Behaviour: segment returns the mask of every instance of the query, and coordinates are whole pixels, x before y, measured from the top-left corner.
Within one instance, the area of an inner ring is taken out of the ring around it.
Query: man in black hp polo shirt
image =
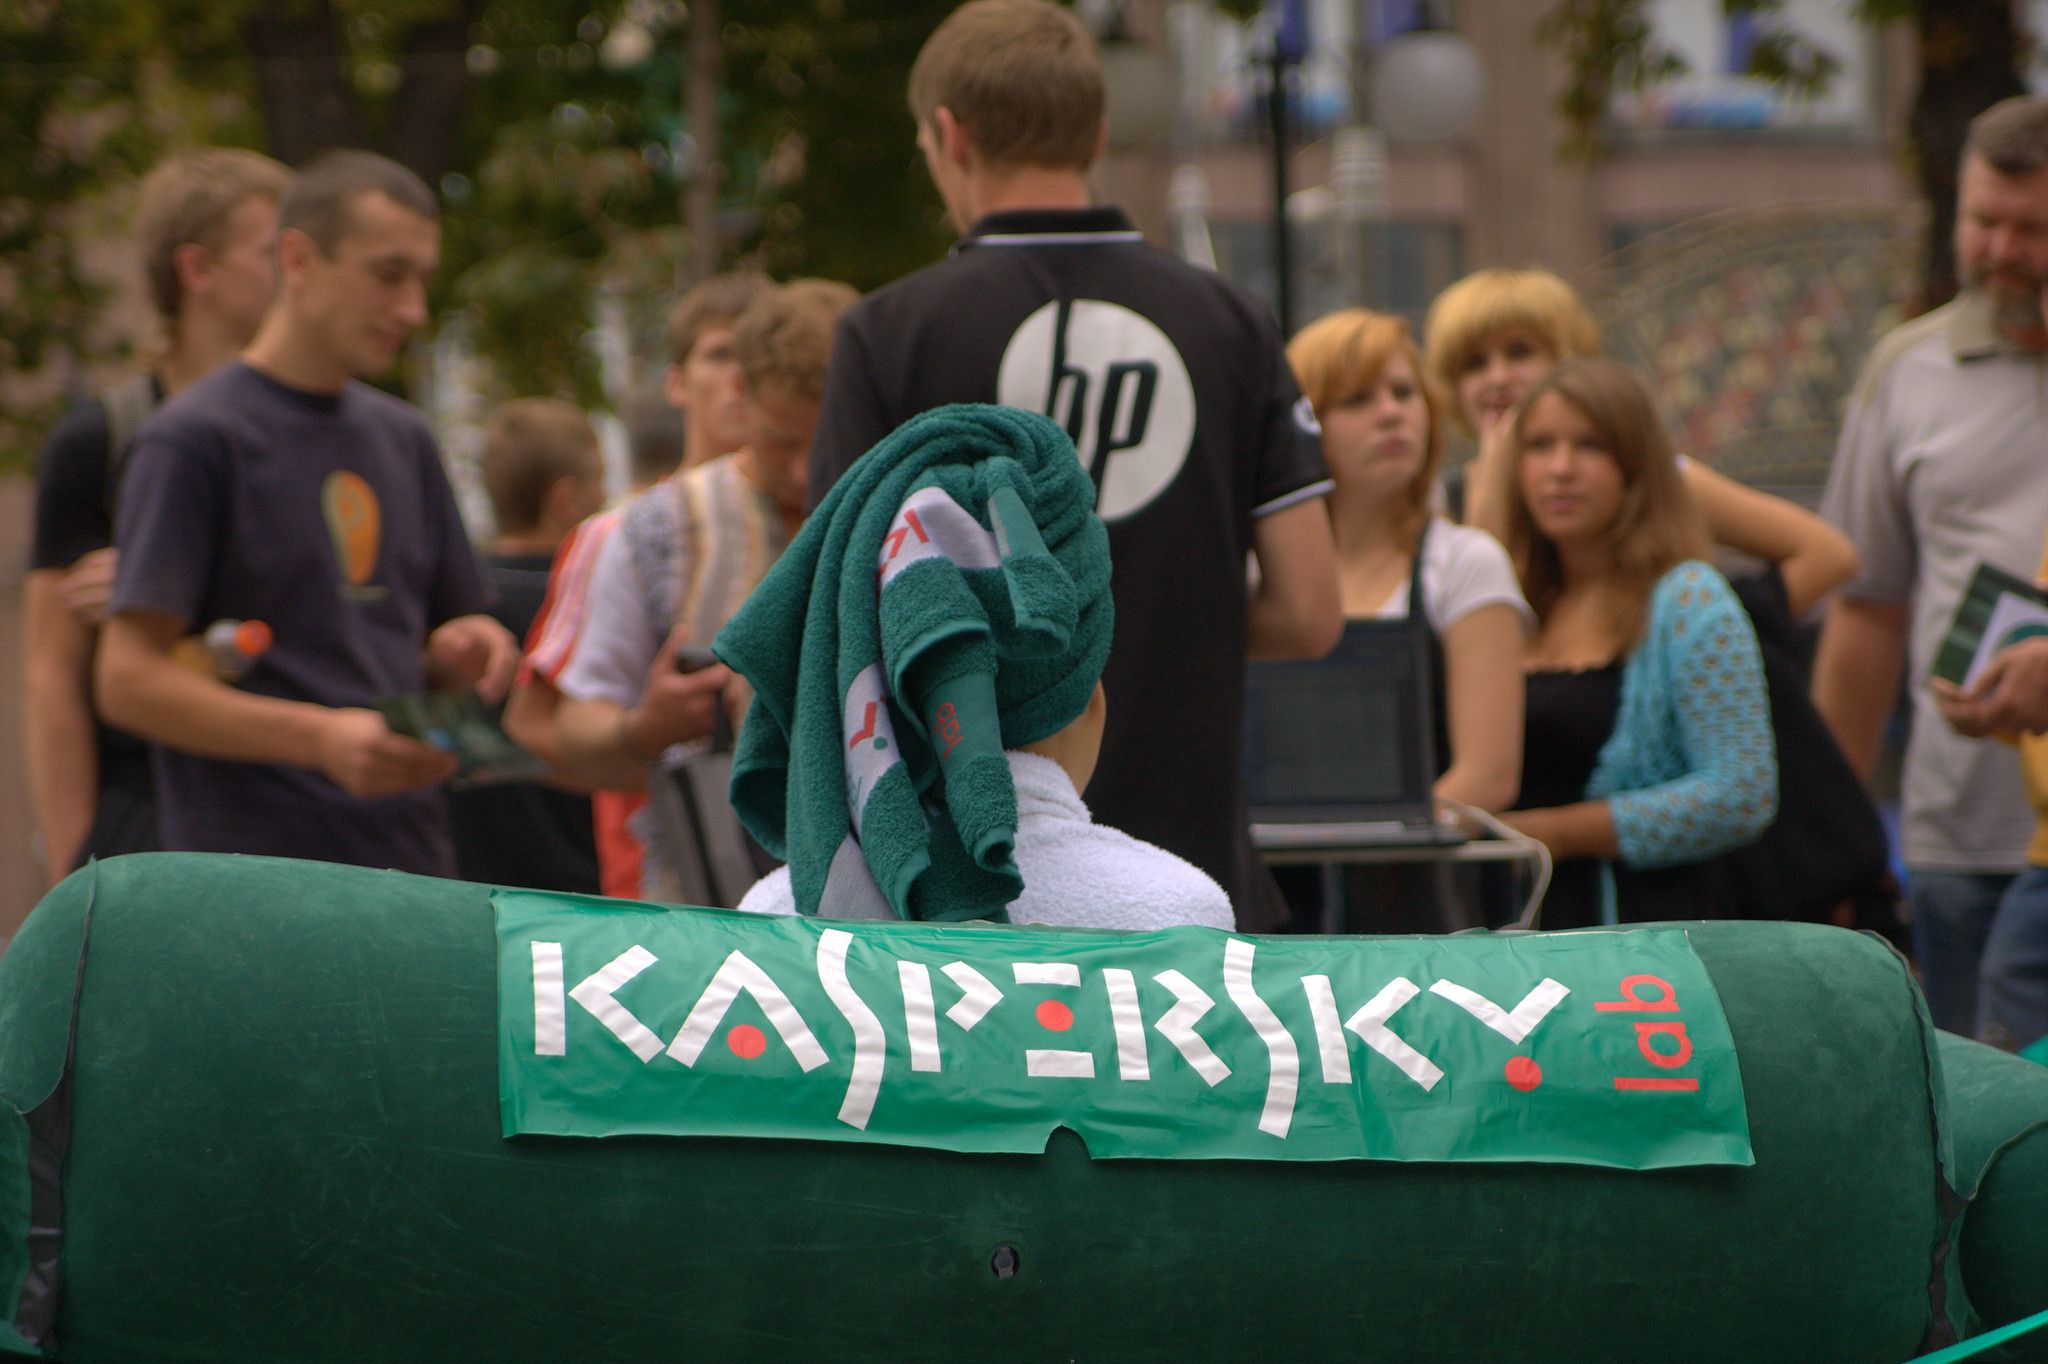
[[[1242,928],[1267,928],[1276,918],[1246,830],[1239,754],[1244,662],[1249,657],[1319,656],[1333,646],[1341,627],[1318,428],[1291,375],[1269,310],[1228,283],[1146,245],[1120,210],[1091,206],[1086,177],[1104,145],[1102,69],[1091,38],[1069,11],[1042,0],[976,0],[954,12],[928,39],[911,73],[909,95],[928,169],[963,239],[950,257],[870,296],[840,323],[810,467],[813,503],[861,455],[908,417],[948,402],[993,401],[1047,413],[1066,427],[1098,488],[1098,508],[1111,533],[1117,624],[1105,681],[1110,711],[1100,765],[1085,797],[1097,819],[1192,860],[1231,893]],[[1257,557],[1257,584],[1247,588],[1246,554]]]

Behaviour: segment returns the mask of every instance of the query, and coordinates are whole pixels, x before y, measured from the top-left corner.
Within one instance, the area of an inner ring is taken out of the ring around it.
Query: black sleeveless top
[[[1582,802],[1602,748],[1611,735],[1619,714],[1623,669],[1619,659],[1602,667],[1576,671],[1536,670],[1525,675],[1525,726],[1522,783],[1514,809],[1545,808]],[[1602,922],[1603,866],[1611,864],[1618,922],[1719,917],[1720,864],[1718,858],[1674,868],[1639,870],[1589,857],[1558,862],[1543,903],[1541,923],[1545,929],[1593,926]]]

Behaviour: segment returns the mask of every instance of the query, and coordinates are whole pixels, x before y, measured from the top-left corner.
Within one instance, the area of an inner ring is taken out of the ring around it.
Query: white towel
[[[1006,753],[1017,793],[1019,818],[1014,855],[1025,887],[1008,908],[1011,923],[1126,930],[1153,930],[1185,924],[1232,930],[1235,918],[1227,896],[1213,879],[1181,858],[1112,828],[1095,824],[1063,768],[1043,756],[1011,750]],[[781,868],[759,881],[739,903],[742,911],[793,915],[795,906],[787,868]]]

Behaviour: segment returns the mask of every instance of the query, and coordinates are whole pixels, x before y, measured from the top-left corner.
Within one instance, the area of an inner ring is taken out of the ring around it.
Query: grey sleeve
[[[562,695],[575,700],[603,700],[628,708],[639,701],[648,672],[663,640],[659,635],[650,638],[645,590],[635,571],[626,533],[608,535],[597,554],[584,607],[584,623],[556,680]]]
[[[1893,434],[1889,428],[1889,394],[1884,375],[1866,375],[1851,398],[1820,509],[1821,515],[1848,535],[1862,559],[1861,571],[1840,590],[1847,596],[1878,602],[1901,603],[1911,597],[1917,569],[1917,546],[1910,508],[1898,479]]]

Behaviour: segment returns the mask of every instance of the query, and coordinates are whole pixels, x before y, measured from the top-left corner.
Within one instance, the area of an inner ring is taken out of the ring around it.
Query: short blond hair
[[[482,479],[500,532],[524,532],[540,525],[548,492],[563,478],[602,479],[598,436],[586,415],[570,403],[550,398],[527,398],[504,403],[494,411],[486,427],[480,465]]]
[[[1102,62],[1093,39],[1072,11],[1044,0],[972,0],[946,18],[921,47],[908,81],[909,106],[920,127],[931,124],[936,110],[944,106],[967,131],[980,155],[995,167],[1025,166],[1084,171],[1093,164],[1101,144],[1105,102]]]
[[[1431,305],[1425,326],[1427,371],[1447,392],[1455,392],[1459,380],[1485,345],[1509,333],[1528,333],[1545,347],[1555,362],[1598,354],[1600,346],[1599,327],[1572,286],[1551,271],[1490,269],[1472,273],[1443,291]],[[1462,430],[1473,433],[1466,413],[1454,406],[1454,414]]]
[[[134,227],[150,302],[164,324],[174,324],[182,313],[183,295],[175,260],[176,252],[185,245],[197,245],[212,253],[224,249],[227,220],[247,199],[260,198],[275,203],[281,199],[291,175],[284,165],[266,156],[249,150],[216,148],[179,154],[158,165],[142,181]]]
[[[779,393],[815,401],[822,399],[836,326],[841,316],[860,298],[858,292],[842,282],[807,277],[767,289],[734,323],[734,338],[742,379],[750,393],[772,388]]]
[[[1328,315],[1300,330],[1285,350],[1301,388],[1319,418],[1377,385],[1389,361],[1401,357],[1414,371],[1428,415],[1423,466],[1408,489],[1401,532],[1412,544],[1429,516],[1429,505],[1445,443],[1443,420],[1447,403],[1440,388],[1428,375],[1404,319],[1356,307]]]

